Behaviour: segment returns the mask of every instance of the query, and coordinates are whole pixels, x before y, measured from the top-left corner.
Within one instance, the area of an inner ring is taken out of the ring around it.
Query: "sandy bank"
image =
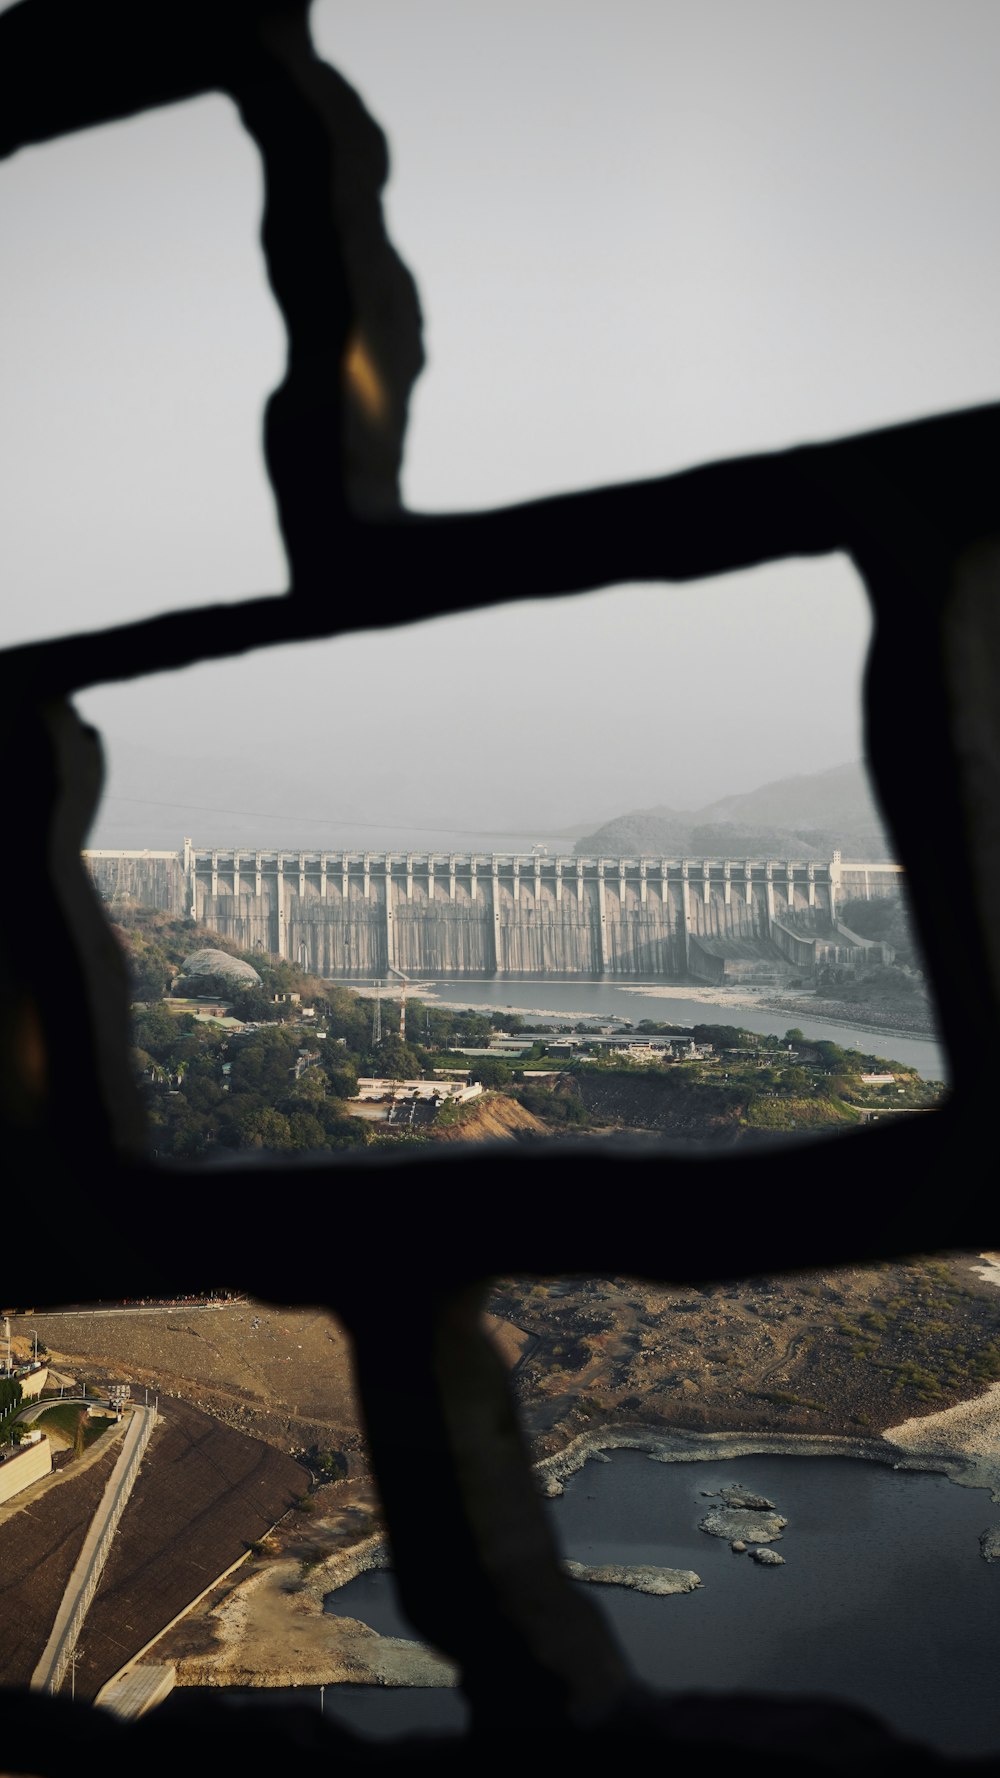
[[[360,1621],[323,1610],[326,1597],[366,1570],[389,1565],[384,1539],[373,1535],[304,1572],[299,1564],[287,1560],[267,1565],[246,1579],[210,1613],[211,1644],[176,1660],[180,1685],[278,1686],[344,1683],[433,1686],[457,1684],[456,1670],[440,1654],[415,1641],[381,1636]],[[636,1449],[658,1462],[709,1462],[763,1455],[846,1457],[882,1463],[893,1468],[942,1474],[960,1485],[986,1489],[1000,1502],[1000,1386],[998,1382],[975,1398],[943,1411],[911,1419],[866,1438],[806,1434],[707,1432],[643,1427],[606,1428],[581,1434],[557,1454],[541,1459],[534,1467],[543,1494],[561,1495],[564,1481],[591,1460],[606,1461],[613,1450]],[[698,1584],[697,1577],[680,1570],[566,1564],[573,1577],[653,1593],[687,1592]],[[986,1560],[1000,1560],[1000,1527],[991,1527],[982,1548]],[[777,1516],[772,1535],[780,1533],[782,1522]],[[722,1490],[725,1507],[736,1504]],[[755,1560],[772,1560],[766,1550]]]
[[[888,1429],[883,1436],[890,1446],[902,1454],[901,1467],[916,1469],[938,1469],[962,1485],[989,1489],[993,1500],[1000,1503],[1000,1386],[1000,1382],[991,1384],[982,1395],[937,1413],[910,1419]]]
[[[551,1497],[562,1493],[564,1479],[580,1470],[589,1459],[606,1460],[605,1453],[618,1449],[640,1450],[657,1462],[707,1462],[763,1455],[784,1455],[847,1456],[883,1462],[890,1465],[899,1460],[899,1454],[877,1437],[861,1439],[823,1435],[727,1432],[712,1433],[679,1429],[609,1428],[579,1435],[560,1452],[541,1460],[536,1467],[543,1493]],[[943,1461],[922,1466],[945,1471]]]
[[[978,1255],[980,1263],[972,1267],[973,1271],[984,1281],[1000,1287],[1000,1255],[988,1252]]]
[[[661,1462],[707,1462],[765,1455],[848,1457],[883,1463],[895,1468],[944,1474],[961,1485],[989,1489],[994,1499],[1000,1501],[1000,1386],[998,1382],[978,1397],[941,1412],[912,1419],[870,1438],[801,1434],[723,1432],[709,1433],[678,1429],[612,1428],[581,1434],[557,1454],[541,1460],[535,1467],[543,1492],[550,1497],[563,1493],[563,1481],[589,1461],[615,1449],[636,1449]]]
[[[725,1010],[729,1008],[767,1006],[767,989],[703,986],[693,983],[669,984],[634,984],[626,979],[616,979],[613,984],[616,990],[650,998],[682,1000]],[[530,1007],[499,1007],[496,1002],[479,1002],[472,998],[476,983],[469,983],[469,997],[456,1000],[449,994],[446,1000],[428,983],[410,981],[410,990],[416,997],[430,1004],[442,1003],[489,1014],[512,1011],[522,1018],[529,1015],[565,1022],[574,1016],[589,1016],[585,1013],[573,1015],[564,1008],[547,1008],[541,1004]],[[362,998],[375,998],[376,988],[353,982],[346,985]],[[598,981],[588,980],[579,984],[588,988],[600,985]],[[575,985],[570,977],[559,981],[559,987]],[[544,997],[545,982],[539,979],[539,998]],[[613,1021],[615,1015],[605,1015]]]
[[[211,1612],[211,1648],[173,1657],[179,1686],[283,1687],[346,1683],[367,1685],[437,1687],[457,1684],[457,1672],[451,1663],[419,1641],[381,1635],[360,1620],[324,1610],[326,1596],[367,1570],[389,1565],[384,1540],[373,1536],[304,1572],[298,1562],[285,1560],[270,1564],[247,1577]]]
[[[758,1004],[765,1010],[804,1016],[830,1024],[842,1026],[876,1036],[937,1040],[937,1031],[930,1011],[920,1011],[901,1018],[896,1011],[880,1010],[875,1004],[820,999],[807,990],[794,997],[790,995],[761,1000]]]

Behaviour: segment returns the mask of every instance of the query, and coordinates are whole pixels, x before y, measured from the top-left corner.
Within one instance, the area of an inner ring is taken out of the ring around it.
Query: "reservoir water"
[[[460,1008],[476,1006],[495,1010],[508,1010],[558,1022],[617,1017],[636,1024],[643,1019],[689,1025],[700,1023],[730,1024],[765,1035],[783,1036],[787,1029],[798,1026],[806,1037],[830,1041],[913,1067],[925,1079],[947,1081],[947,1062],[937,1038],[870,1031],[858,1026],[809,1017],[807,999],[794,1011],[772,1011],[764,1004],[748,1003],[745,991],[729,999],[723,991],[711,1000],[688,999],[674,989],[664,993],[662,984],[621,985],[594,981],[573,982],[485,978],[481,979],[411,979],[408,991],[416,998]],[[385,984],[387,993],[398,993],[398,982]],[[351,983],[363,992],[365,985]]]
[[[944,1479],[855,1460],[773,1456],[717,1462],[659,1464],[640,1452],[618,1451],[607,1462],[589,1461],[548,1506],[564,1555],[586,1563],[647,1564],[696,1570],[703,1587],[687,1596],[659,1597],[580,1582],[609,1621],[638,1676],[657,1688],[825,1694],[871,1708],[894,1729],[951,1753],[980,1754],[1000,1752],[1000,1566],[981,1559],[978,1534],[999,1515],[987,1492],[958,1487]],[[458,1730],[465,1722],[464,1704],[453,1690],[329,1687],[325,1711],[362,1733],[383,1737],[418,1729]],[[712,1502],[703,1493],[736,1482],[769,1497],[789,1522],[777,1547],[786,1565],[763,1568],[697,1528]],[[398,1607],[391,1573],[377,1570],[328,1595],[327,1609],[362,1619],[383,1634],[413,1635]],[[319,1703],[317,1693],[286,1695]]]

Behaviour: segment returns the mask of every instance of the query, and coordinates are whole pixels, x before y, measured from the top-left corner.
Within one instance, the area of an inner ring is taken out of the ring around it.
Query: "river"
[[[787,1029],[798,1026],[806,1037],[830,1041],[912,1067],[925,1079],[947,1081],[947,1062],[938,1039],[864,1029],[858,1026],[809,1017],[809,996],[802,996],[802,1010],[772,1012],[765,1003],[774,990],[761,991],[760,1002],[746,989],[688,997],[683,989],[655,983],[624,986],[616,982],[467,979],[411,979],[407,993],[431,1003],[531,1014],[541,1022],[573,1023],[578,1020],[620,1018],[637,1025],[643,1018],[686,1025],[701,1023],[731,1024],[765,1035],[783,1036]],[[398,997],[399,981],[391,980],[384,984],[384,992]],[[365,984],[351,983],[360,993],[372,992]]]
[[[972,1755],[1000,1752],[1000,1566],[981,1559],[977,1536],[998,1513],[987,1492],[957,1486],[944,1478],[851,1459],[777,1456],[664,1464],[623,1449],[604,1462],[592,1460],[566,1481],[564,1495],[548,1504],[563,1554],[586,1563],[648,1564],[696,1570],[703,1588],[686,1596],[656,1597],[608,1586],[585,1586],[590,1598],[604,1613],[639,1676],[654,1687],[831,1695],[872,1709],[895,1730],[948,1752]],[[327,1687],[324,1710],[356,1731],[381,1738],[420,1729],[459,1730],[467,1720],[461,1695],[449,1690],[351,1687]],[[788,1523],[777,1548],[786,1559],[783,1567],[763,1568],[697,1528],[711,1502],[703,1494],[735,1481],[772,1499]],[[413,1635],[397,1604],[392,1574],[375,1570],[328,1596],[327,1609],[360,1618],[385,1635]],[[280,1694],[319,1705],[318,1691]],[[276,1693],[241,1694],[263,1703]]]

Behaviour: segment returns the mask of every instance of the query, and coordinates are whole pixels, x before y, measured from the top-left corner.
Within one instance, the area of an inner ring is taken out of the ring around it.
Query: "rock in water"
[[[786,1559],[776,1551],[769,1548],[756,1548],[751,1551],[752,1559],[762,1565],[784,1565]]]
[[[982,1556],[988,1562],[1000,1561],[1000,1523],[987,1528],[980,1536],[979,1541]]]
[[[645,1566],[606,1565],[591,1566],[565,1559],[562,1566],[573,1578],[596,1583],[621,1586],[644,1593],[663,1596],[688,1593],[702,1586],[701,1578],[692,1571]]]
[[[741,1541],[745,1543],[765,1544],[778,1540],[788,1521],[775,1511],[766,1512],[728,1508],[714,1508],[700,1521],[699,1528],[710,1535],[733,1541]]]
[[[729,1508],[772,1512],[776,1510],[773,1502],[764,1496],[752,1493],[736,1483],[718,1490],[718,1498]]]
[[[730,1547],[732,1552],[741,1554],[746,1552],[747,1546],[743,1540],[738,1539],[731,1542]]]

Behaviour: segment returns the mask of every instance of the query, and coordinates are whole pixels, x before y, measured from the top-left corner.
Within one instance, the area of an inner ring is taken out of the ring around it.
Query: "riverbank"
[[[166,1654],[176,1665],[178,1686],[267,1688],[330,1685],[450,1687],[458,1683],[456,1669],[435,1651],[413,1639],[380,1634],[359,1619],[337,1613],[337,1592],[364,1573],[390,1566],[386,1540],[372,1535],[308,1568],[287,1559],[269,1563],[247,1576],[202,1618],[185,1651],[173,1642]],[[551,1498],[563,1494],[565,1481],[590,1462],[607,1463],[614,1451],[637,1450],[660,1464],[709,1463],[760,1457],[839,1457],[877,1463],[889,1469],[938,1474],[961,1486],[989,1490],[993,1504],[1000,1504],[1000,1385],[994,1383],[980,1396],[938,1413],[916,1417],[866,1437],[737,1431],[711,1432],[642,1426],[610,1428],[579,1434],[560,1451],[533,1464],[542,1493]],[[664,1570],[577,1566],[572,1570],[580,1579],[653,1593],[689,1591],[697,1585],[696,1576]],[[1000,1539],[1000,1522],[984,1528],[983,1555],[988,1558]]]
[[[644,1017],[690,1029],[697,1024],[730,1024],[761,1035],[782,1038],[790,1026],[800,1027],[808,1041],[828,1040],[911,1067],[924,1079],[948,1082],[948,1062],[932,1029],[919,1033],[871,1023],[870,1015],[854,1022],[842,1003],[833,1003],[836,1015],[826,1018],[810,989],[777,994],[774,987],[721,987],[688,983],[634,982],[615,979],[484,978],[412,978],[407,990],[415,1000],[494,1015],[516,1014],[539,1024],[574,1025],[587,1021],[615,1024],[638,1024]],[[376,984],[350,982],[351,990],[366,998],[375,995]],[[380,991],[392,993],[391,984],[382,983]]]
[[[610,981],[560,979],[559,983],[497,978],[490,980],[489,987],[518,993],[519,999],[527,987],[536,998],[544,998],[546,986],[559,988],[560,999],[567,989],[577,989],[581,998],[604,984],[623,994],[729,1011],[761,1009],[782,1012],[809,1012],[814,1018],[902,1037],[935,1037],[935,1028],[929,1012],[907,1018],[895,1017],[868,1004],[819,998],[812,989],[790,990],[777,996],[771,987],[700,985],[693,983],[636,983],[617,978]],[[469,999],[467,992],[486,985],[486,981],[456,978],[450,982],[413,979],[408,983],[410,993],[433,1004],[444,1002],[486,1014],[497,1011],[498,999]],[[345,982],[357,995],[368,999],[386,991],[386,984]],[[566,1017],[564,1008],[534,1005],[527,1009],[541,1018],[556,1020]],[[514,1010],[514,1003],[503,1002],[503,1010]]]
[[[579,1434],[561,1451],[538,1462],[534,1467],[547,1497],[559,1496],[566,1478],[580,1470],[588,1460],[608,1461],[607,1452],[620,1449],[642,1450],[655,1461],[667,1463],[731,1460],[763,1455],[845,1457],[881,1463],[892,1468],[943,1474],[960,1486],[989,1489],[993,1502],[1000,1505],[1000,1383],[994,1383],[980,1396],[927,1416],[914,1417],[871,1437],[802,1434],[688,1431],[683,1429],[613,1428]]]
[[[785,996],[768,999],[759,1003],[771,1010],[796,1014],[803,1013],[808,1017],[866,1032],[876,1036],[935,1039],[936,1031],[929,1005],[907,1017],[901,1014],[898,1007],[882,1011],[870,1003],[823,999],[808,990],[798,996]]]
[[[328,1596],[365,1572],[389,1567],[386,1539],[377,1534],[310,1566],[285,1558],[259,1567],[228,1592],[199,1623],[201,1635],[167,1639],[155,1650],[155,1658],[173,1661],[178,1686],[277,1689],[331,1685],[449,1687],[457,1684],[457,1669],[434,1650],[410,1638],[382,1635],[358,1619],[326,1610]]]

